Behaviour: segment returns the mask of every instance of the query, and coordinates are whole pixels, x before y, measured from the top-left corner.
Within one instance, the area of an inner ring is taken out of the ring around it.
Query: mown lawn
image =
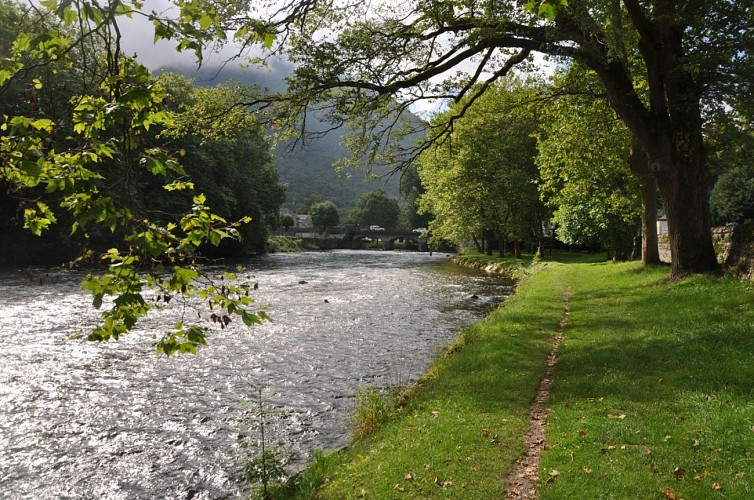
[[[572,308],[556,368],[557,378],[551,393],[548,438],[549,449],[543,454],[541,498],[754,498],[754,296],[750,285],[710,276],[695,276],[676,283],[667,283],[667,268],[642,269],[633,264],[578,266],[569,279],[572,289]]]
[[[541,459],[540,498],[754,498],[754,295],[750,285],[712,276],[696,276],[671,284],[668,267],[641,268],[637,263],[550,263],[520,284],[516,294],[486,320],[468,329],[454,348],[437,362],[390,419],[374,435],[355,441],[350,448],[317,461],[299,481],[302,486],[322,485],[299,496],[322,498],[440,498],[487,499],[505,497],[504,477],[524,451],[523,436],[528,427],[528,408],[545,368],[545,358],[564,313],[563,291],[569,287],[571,308],[559,354],[549,403],[548,446]]]

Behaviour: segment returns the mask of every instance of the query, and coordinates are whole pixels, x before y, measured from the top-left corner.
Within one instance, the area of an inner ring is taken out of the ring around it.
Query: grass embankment
[[[303,238],[294,238],[286,236],[270,236],[267,240],[267,251],[270,253],[284,253],[301,252],[309,250],[319,250],[319,247],[311,243],[306,242]]]
[[[372,436],[356,440],[348,449],[315,462],[310,474],[326,478],[316,498],[504,498],[505,476],[525,450],[523,436],[529,426],[528,408],[545,369],[545,359],[564,313],[564,289],[570,288],[570,311],[555,369],[555,381],[550,394],[546,451],[541,458],[539,495],[544,498],[754,498],[754,296],[750,285],[710,276],[695,276],[676,283],[668,283],[669,269],[661,267],[642,269],[636,264],[584,264],[551,262],[520,285],[515,295],[483,322],[468,329],[454,348],[434,365],[395,414]]]

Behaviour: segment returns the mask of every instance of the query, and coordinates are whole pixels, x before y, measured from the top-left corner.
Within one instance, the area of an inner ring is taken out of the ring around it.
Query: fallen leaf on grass
[[[592,469],[584,466],[583,468],[582,466],[582,469],[585,473],[590,474],[592,471]]]
[[[415,478],[414,477],[412,473],[409,473],[405,475],[405,480],[410,481],[411,481]]]
[[[695,481],[702,481],[702,477],[698,474],[693,477],[694,482]]]
[[[675,476],[680,478],[681,477],[685,474],[685,470],[681,467],[678,467],[678,466],[673,469],[673,473]]]
[[[404,489],[400,484],[401,483],[396,483],[393,488],[394,489],[402,492],[405,491],[405,487]]]
[[[718,482],[713,482],[711,486],[712,489],[715,490],[720,490],[722,489],[722,485]]]
[[[625,419],[626,417],[626,415],[622,413],[616,415],[610,414],[608,414],[608,418],[617,419]]]
[[[666,498],[670,500],[677,500],[677,495],[671,490],[665,490],[664,493]]]

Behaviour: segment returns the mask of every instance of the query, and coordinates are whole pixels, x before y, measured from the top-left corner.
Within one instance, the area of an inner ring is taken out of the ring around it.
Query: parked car
[[[383,231],[386,230],[382,227],[378,225],[370,225],[369,229],[371,230],[369,231]]]
[[[421,228],[416,228],[411,231],[414,233],[421,234],[427,231],[427,228],[423,227],[419,227]]]

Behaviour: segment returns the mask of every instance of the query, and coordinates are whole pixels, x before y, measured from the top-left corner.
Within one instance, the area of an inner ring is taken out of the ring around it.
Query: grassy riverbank
[[[570,309],[554,373],[555,379],[548,404],[547,448],[541,458],[539,496],[547,498],[754,498],[754,295],[750,285],[710,276],[697,276],[675,283],[668,282],[669,270],[663,267],[640,268],[637,264],[577,263],[571,254],[566,262],[547,261],[520,284],[516,294],[484,321],[471,327],[410,391],[394,414],[371,436],[356,440],[347,450],[316,460],[300,481],[301,486],[318,486],[315,498],[504,498],[506,475],[525,451],[523,436],[529,426],[529,407],[545,370],[545,359],[565,315],[564,290],[570,290]],[[312,497],[311,490],[300,496]]]

